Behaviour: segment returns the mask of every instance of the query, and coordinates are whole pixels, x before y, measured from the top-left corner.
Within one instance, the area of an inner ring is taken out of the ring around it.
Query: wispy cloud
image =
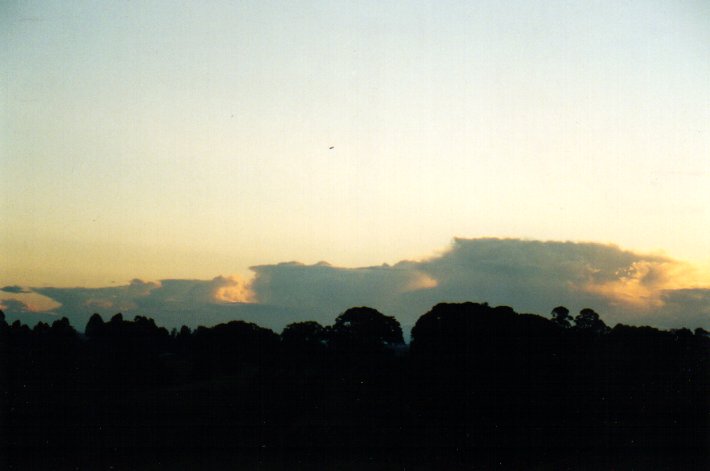
[[[51,314],[68,316],[80,329],[94,311],[108,316],[119,311],[129,315],[149,315],[165,326],[212,324],[232,319],[245,319],[278,330],[290,322],[309,319],[328,324],[341,312],[352,306],[369,305],[397,318],[408,327],[437,302],[475,301],[509,305],[519,311],[546,314],[556,305],[564,305],[574,311],[587,307],[597,310],[608,323],[648,324],[663,327],[710,327],[710,289],[704,288],[689,265],[663,256],[640,254],[608,244],[529,241],[516,239],[455,239],[449,249],[439,255],[421,261],[403,261],[393,265],[353,268],[336,267],[323,262],[311,266],[293,262],[251,267],[255,275],[251,280],[220,276],[210,280],[165,279],[155,283],[136,279],[126,286],[99,288],[34,288],[33,292],[46,296],[60,304]],[[32,309],[3,301],[4,309],[32,319]],[[23,288],[11,286],[2,291],[16,293]]]

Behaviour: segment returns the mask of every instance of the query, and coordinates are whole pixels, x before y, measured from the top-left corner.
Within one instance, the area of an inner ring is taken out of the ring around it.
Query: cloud
[[[707,292],[698,288],[695,298],[682,297],[677,290],[692,285],[692,272],[687,265],[662,256],[640,254],[610,245],[592,243],[550,242],[492,238],[488,239],[455,239],[449,249],[440,255],[421,261],[405,261],[389,266],[349,269],[320,264],[310,266],[294,263],[256,266],[252,287],[256,299],[284,307],[307,306],[318,318],[340,312],[350,306],[365,304],[394,315],[405,325],[412,325],[418,317],[438,302],[480,301],[498,305],[509,305],[521,312],[531,312],[545,315],[558,305],[564,305],[576,312],[586,307],[596,309],[611,325],[621,321],[636,324],[652,323],[660,327],[710,326],[710,320],[697,305],[708,302],[708,298],[696,299],[698,294]]]
[[[168,279],[155,282],[136,280],[125,286],[102,288],[36,288],[32,290],[61,304],[52,313],[68,317],[80,330],[94,311],[108,316],[121,311],[128,317],[139,314],[153,317],[158,323],[169,327],[182,325],[210,325],[234,319],[248,320],[278,331],[291,322],[312,319],[328,325],[348,307],[367,305],[398,318],[406,329],[438,302],[485,301],[493,305],[509,305],[518,311],[547,315],[554,306],[563,305],[575,312],[587,307],[595,309],[608,324],[623,323],[663,327],[710,327],[710,291],[699,284],[697,274],[686,264],[662,256],[641,254],[611,245],[591,243],[553,242],[489,238],[483,239],[455,239],[449,249],[438,255],[421,261],[402,261],[396,264],[356,268],[336,267],[323,262],[311,265],[292,262],[251,267],[255,276],[251,280],[220,276],[210,280]]]
[[[685,298],[680,298],[678,290],[697,284],[696,275],[688,264],[657,255],[647,255],[621,249],[614,245],[587,243],[530,241],[515,239],[455,239],[450,250],[442,255],[416,264],[417,268],[438,281],[435,297],[459,302],[470,299],[510,305],[519,311],[547,314],[556,305],[564,305],[576,312],[585,307],[590,307],[598,311],[610,325],[618,322],[638,324],[651,323],[660,327],[677,327],[685,325],[710,325],[710,317],[706,316]],[[710,291],[697,288],[696,294]],[[707,297],[698,303],[708,302]]]
[[[54,312],[34,311],[28,305],[21,301],[16,299],[5,299],[0,301],[0,308],[6,316],[6,322],[11,323],[18,320],[24,324],[33,326],[39,322],[45,322],[50,324],[59,318]]]
[[[33,291],[48,297],[61,304],[54,311],[56,315],[68,317],[74,326],[82,330],[90,316],[98,311],[105,319],[120,311],[127,319],[139,314],[151,317],[161,326],[176,327],[184,324],[193,327],[200,325],[211,325],[235,319],[241,319],[258,323],[263,326],[279,330],[289,322],[307,319],[301,309],[292,309],[248,302],[252,295],[248,282],[237,277],[219,276],[211,280],[168,279],[157,282],[146,282],[135,278],[128,285],[98,288],[34,288]]]
[[[624,281],[630,272],[636,272],[636,266],[646,265],[654,267],[672,263],[668,260],[657,256],[642,256],[629,251],[624,251],[615,246],[589,243],[527,241],[515,239],[455,239],[450,250],[441,256],[419,263],[417,267],[438,281],[438,294],[447,299],[462,300],[470,296],[496,304],[509,304],[523,310],[545,313],[551,309],[550,303],[575,305],[586,304],[607,307],[612,297],[603,293],[605,287],[612,287]]]
[[[75,317],[78,313],[111,312],[129,311],[138,307],[138,301],[142,298],[148,296],[150,292],[160,285],[156,283],[146,283],[135,278],[129,285],[114,287],[90,288],[33,288],[34,292],[44,295],[56,301],[62,305],[55,311],[65,315]]]
[[[656,315],[660,314],[664,317],[655,322],[670,322],[676,325],[684,325],[690,327],[697,325],[702,327],[707,328],[710,320],[710,289],[676,289],[663,292],[664,308]],[[688,317],[697,319],[699,322],[692,324],[687,323]]]
[[[3,311],[11,312],[19,314],[31,312],[26,304],[18,300],[11,299],[7,299],[2,301],[2,307]]]
[[[330,322],[337,315],[350,307],[364,305],[379,306],[385,309],[394,308],[399,297],[406,293],[428,286],[433,286],[435,281],[423,273],[405,264],[358,268],[344,268],[334,267],[324,263],[309,265],[291,262],[272,265],[252,266],[255,276],[251,284],[255,299],[262,303],[292,308],[298,307],[312,313],[317,320]]]
[[[31,291],[21,287],[17,285],[12,285],[14,286],[7,286],[0,288],[0,291],[11,293],[19,294],[22,293],[30,293]]]
[[[652,310],[662,308],[666,303],[666,293],[673,287],[681,287],[679,280],[685,279],[686,267],[682,264],[668,260],[640,260],[621,270],[616,273],[616,278],[602,282],[591,282],[584,286],[587,291],[598,294],[608,299],[612,305],[628,307],[634,309]]]

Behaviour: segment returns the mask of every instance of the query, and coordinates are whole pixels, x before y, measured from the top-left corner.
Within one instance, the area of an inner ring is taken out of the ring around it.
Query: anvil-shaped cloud
[[[148,315],[164,326],[209,325],[233,319],[244,319],[277,330],[291,322],[310,319],[329,325],[339,313],[352,306],[367,305],[398,318],[405,327],[413,325],[416,319],[438,302],[484,301],[494,305],[508,305],[520,312],[548,314],[554,306],[565,305],[574,312],[586,307],[596,309],[608,324],[622,323],[663,327],[710,327],[710,290],[699,285],[689,265],[661,256],[640,254],[613,246],[593,243],[551,242],[490,238],[484,239],[456,239],[448,250],[437,256],[422,261],[403,261],[393,265],[358,268],[335,267],[323,262],[311,266],[294,262],[252,267],[254,279],[244,280],[233,277],[218,277],[211,280],[165,280],[155,283],[133,280],[129,285],[109,288],[33,288],[34,292],[49,297],[62,305],[52,313],[68,317],[80,329],[94,311],[108,316],[119,311],[127,315]],[[34,314],[19,306],[5,303],[8,317],[17,316],[29,322]]]

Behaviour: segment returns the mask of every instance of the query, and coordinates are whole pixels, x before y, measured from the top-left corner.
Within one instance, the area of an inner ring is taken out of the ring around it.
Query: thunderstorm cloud
[[[662,328],[687,327],[710,327],[710,290],[700,285],[688,265],[663,256],[641,254],[611,245],[591,243],[490,239],[455,239],[449,249],[437,256],[418,261],[402,261],[393,265],[354,268],[336,267],[323,262],[311,266],[295,262],[254,266],[252,279],[219,276],[211,280],[168,279],[155,282],[136,280],[125,286],[101,288],[35,288],[31,290],[59,303],[59,307],[44,315],[67,316],[80,330],[94,311],[107,317],[120,311],[126,316],[145,315],[168,327],[210,325],[234,319],[251,321],[278,331],[290,322],[312,320],[327,324],[349,307],[367,305],[394,316],[407,328],[436,303],[472,301],[511,306],[517,311],[547,315],[554,306],[563,305],[576,312],[586,307],[595,309],[608,324],[650,325]],[[4,300],[3,307],[9,317],[15,316],[29,322],[40,318],[26,307]],[[20,287],[5,287],[5,293],[19,292]]]

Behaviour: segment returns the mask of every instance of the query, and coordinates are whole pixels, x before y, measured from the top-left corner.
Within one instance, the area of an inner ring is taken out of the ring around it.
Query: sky
[[[285,319],[307,306],[319,314],[351,302],[405,311],[428,308],[424,303],[479,296],[522,309],[545,310],[584,292],[614,319],[635,319],[643,305],[657,325],[670,325],[709,312],[710,254],[710,4],[704,1],[542,2],[524,1],[97,2],[11,1],[0,4],[0,208],[0,295],[8,312],[68,312],[66,293],[92,295],[74,306],[80,317],[92,305],[114,308],[105,298],[129,291],[142,299],[199,285],[204,303],[255,312],[281,312]],[[493,290],[477,274],[487,262],[499,266],[494,278],[509,287],[528,276],[527,256],[537,246],[573,258],[545,268],[547,299],[527,290]],[[607,281],[579,278],[565,285],[559,275],[581,258],[601,271],[607,257],[620,259]],[[374,289],[393,270],[422,265],[393,292]],[[327,285],[342,295],[336,304],[296,296],[295,289],[320,293]],[[501,247],[495,263],[465,254],[482,243]],[[355,279],[374,283],[373,289],[358,288]],[[587,254],[587,247],[602,247],[595,257]],[[430,267],[450,266],[444,273]]]

